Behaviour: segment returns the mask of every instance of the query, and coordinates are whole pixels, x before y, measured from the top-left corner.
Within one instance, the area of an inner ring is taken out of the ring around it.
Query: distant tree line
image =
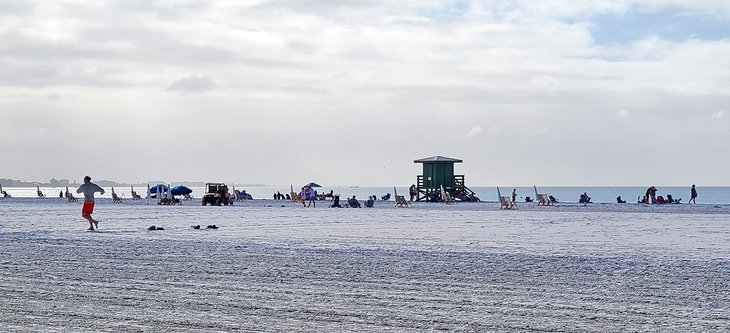
[[[57,187],[76,186],[80,184],[76,181],[71,181],[67,179],[58,179],[52,178],[47,182],[37,182],[0,178],[0,185],[7,187],[34,187],[38,186],[47,187]],[[194,181],[171,182],[159,180],[153,180],[142,183],[131,184],[125,183],[120,183],[108,180],[94,180],[95,183],[103,187],[112,187],[135,186],[146,187],[147,184],[172,184],[176,185],[183,184],[192,187],[204,187],[206,182]],[[261,184],[229,184],[231,185],[245,187],[262,187],[267,185]]]

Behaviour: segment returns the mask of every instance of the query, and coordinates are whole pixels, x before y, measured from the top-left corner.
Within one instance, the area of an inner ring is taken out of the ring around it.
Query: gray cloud
[[[215,84],[213,80],[209,78],[202,75],[194,75],[187,77],[183,78],[173,81],[168,87],[168,91],[176,91],[186,93],[192,93],[203,92],[209,90],[213,88]]]

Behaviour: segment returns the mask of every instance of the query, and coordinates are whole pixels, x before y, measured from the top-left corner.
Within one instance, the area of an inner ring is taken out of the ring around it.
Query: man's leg
[[[90,227],[89,226],[89,230],[94,230],[94,222],[95,222],[91,216],[91,215],[86,213],[82,213],[82,217],[86,219],[89,223]]]

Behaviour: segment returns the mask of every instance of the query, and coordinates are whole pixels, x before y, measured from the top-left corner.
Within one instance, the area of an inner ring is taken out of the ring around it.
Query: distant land
[[[71,182],[69,179],[57,179],[53,178],[46,182],[38,182],[9,179],[0,178],[0,185],[6,187],[34,187],[38,186],[45,187],[55,187],[76,186],[80,185],[80,182],[76,181]],[[135,186],[144,187],[148,184],[152,185],[157,184],[161,184],[184,185],[190,187],[204,187],[207,182],[195,181],[173,181],[151,180],[146,182],[130,184],[131,183],[121,183],[109,180],[94,180],[93,182],[102,187],[116,187]],[[244,184],[230,183],[227,185],[243,187],[265,187],[265,184]]]

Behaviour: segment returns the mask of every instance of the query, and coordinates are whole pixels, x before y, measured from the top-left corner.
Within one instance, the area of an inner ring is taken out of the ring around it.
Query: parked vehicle
[[[229,190],[226,184],[222,183],[206,183],[206,193],[202,199],[202,205],[205,206],[208,204],[217,206],[233,204]]]

